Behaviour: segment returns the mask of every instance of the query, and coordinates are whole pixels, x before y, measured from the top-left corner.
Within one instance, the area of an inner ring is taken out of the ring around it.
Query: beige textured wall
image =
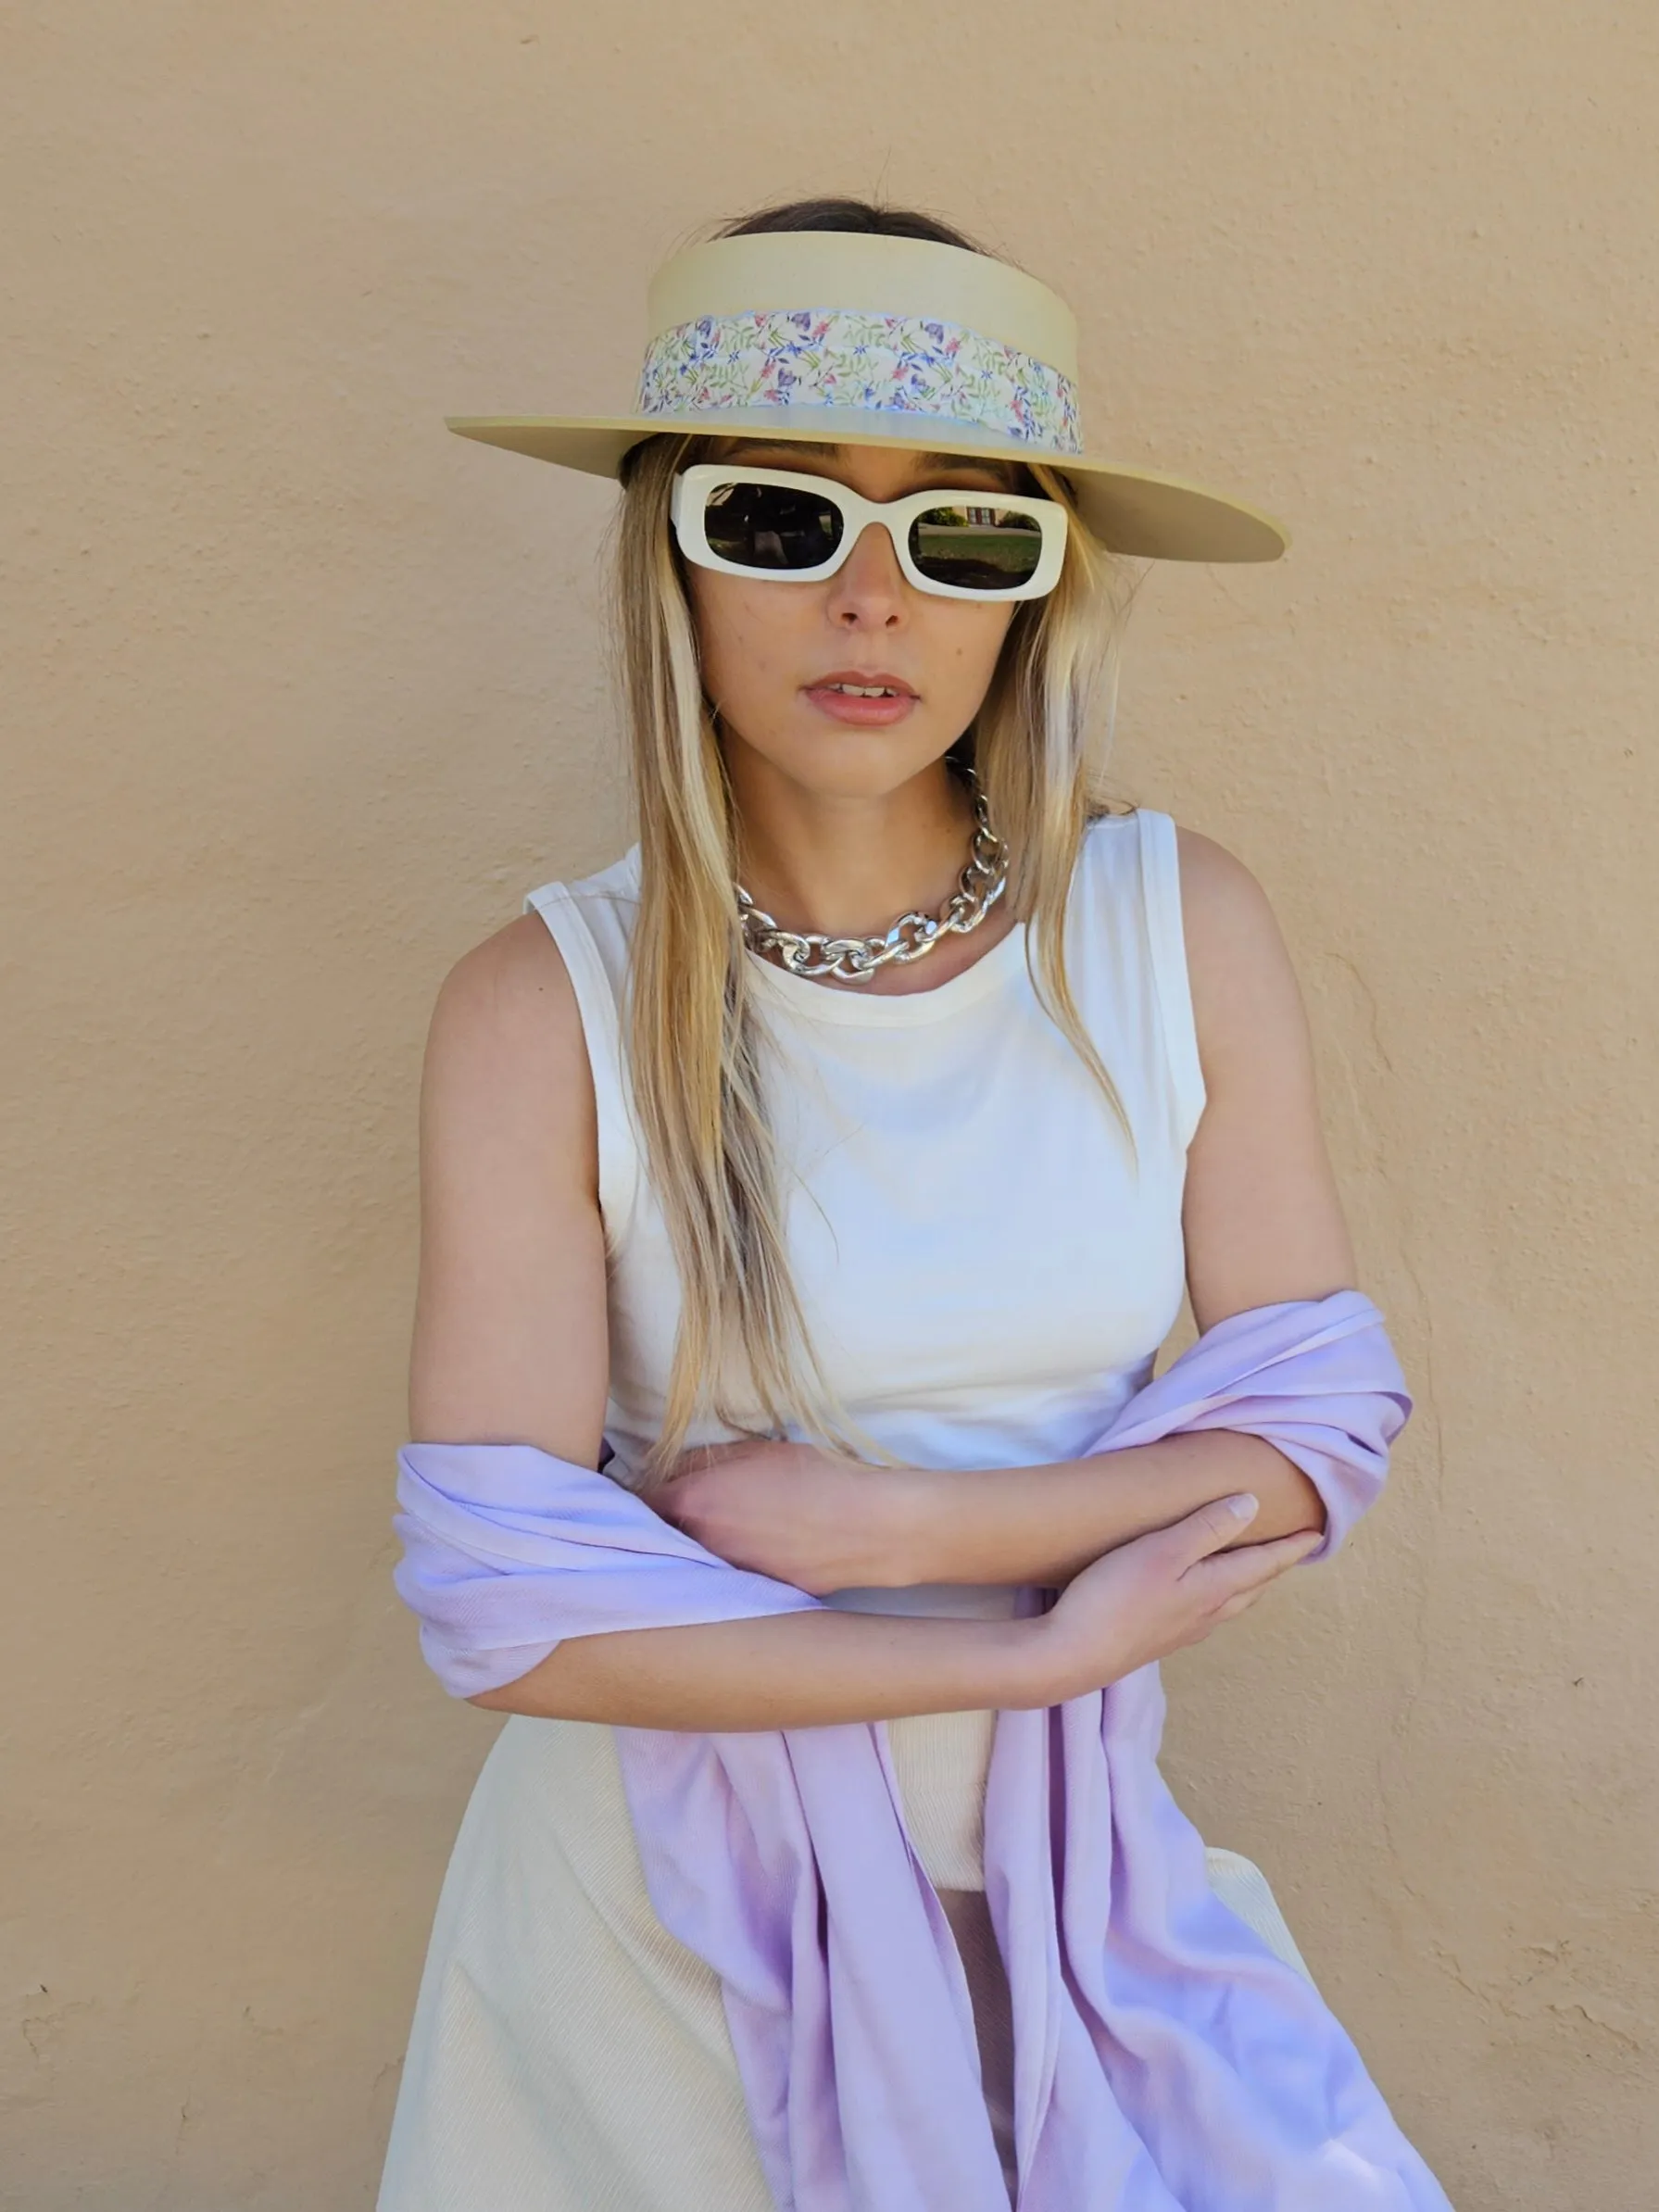
[[[1276,896],[1317,1019],[1331,1128],[1366,1267],[1422,1398],[1389,1497],[1346,1560],[1174,1666],[1170,1775],[1209,1834],[1263,1860],[1327,1991],[1463,2212],[1640,2212],[1658,2158],[1653,1627],[1654,824],[1656,28],[1649,9],[1340,0],[917,1],[819,9],[529,0],[290,0],[281,8],[70,0],[8,11],[4,69],[6,558],[4,1157],[11,1777],[6,1787],[4,2167],[7,2212],[332,2212],[370,2204],[436,1883],[492,1722],[435,1690],[387,1583],[415,1234],[411,1153],[420,1043],[439,975],[536,882],[610,858],[625,832],[592,598],[604,489],[446,436],[442,412],[610,403],[630,385],[645,273],[696,224],[786,193],[878,187],[947,211],[1061,286],[1081,313],[1097,441],[1255,494],[1297,533],[1278,570],[1160,573],[1137,613],[1120,757],[1124,786],[1235,844]]]

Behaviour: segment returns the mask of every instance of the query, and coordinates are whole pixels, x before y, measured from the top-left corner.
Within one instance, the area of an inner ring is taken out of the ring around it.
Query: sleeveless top
[[[945,984],[913,994],[872,998],[795,976],[748,953],[766,1043],[768,1106],[777,1141],[789,1257],[817,1356],[849,1415],[903,1464],[948,1469],[1043,1464],[1074,1457],[1144,1382],[1182,1303],[1185,1153],[1204,1103],[1183,940],[1175,823],[1166,814],[1142,810],[1093,822],[1081,847],[1067,905],[1066,968],[1081,1020],[1111,1075],[1135,1134],[1136,1157],[1096,1080],[1037,999],[1027,968],[1024,923]],[[634,1122],[623,1048],[629,943],[638,904],[638,846],[599,874],[526,894],[561,949],[584,1024],[597,1107],[599,1200],[607,1239],[610,1356],[607,1472],[634,1487],[661,1417],[680,1301],[675,1265]],[[1012,1610],[1011,1589],[915,1586],[833,1595],[856,1609],[997,1615]],[[689,1434],[692,1444],[727,1439],[735,1432],[706,1417]]]

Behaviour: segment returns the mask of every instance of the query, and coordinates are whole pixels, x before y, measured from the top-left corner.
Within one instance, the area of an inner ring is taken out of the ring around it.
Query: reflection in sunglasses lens
[[[930,581],[977,590],[1009,588],[1029,580],[1037,568],[1042,544],[1041,527],[1036,517],[999,507],[975,504],[931,509],[919,517],[911,530],[910,549],[917,567]]]
[[[842,537],[842,519],[835,505],[818,495],[778,485],[738,482],[717,485],[708,494],[703,526],[710,547],[720,557],[735,564],[760,570],[802,571],[818,567],[834,554]]]

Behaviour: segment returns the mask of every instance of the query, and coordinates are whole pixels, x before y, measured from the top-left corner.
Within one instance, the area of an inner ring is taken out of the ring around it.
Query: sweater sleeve
[[[1095,1448],[1103,1452],[1154,1441],[1175,1432],[1229,1429],[1263,1437],[1305,1473],[1320,1495],[1327,1515],[1324,1540],[1302,1565],[1330,1557],[1379,1496],[1386,1478],[1390,1445],[1411,1414],[1412,1400],[1376,1306],[1357,1290],[1341,1290],[1321,1300],[1288,1301],[1248,1310],[1213,1326],[1163,1374],[1132,1399]]]
[[[610,1477],[525,1444],[411,1442],[399,1449],[394,1527],[405,1548],[392,1576],[398,1595],[419,1617],[421,1653],[450,1695],[464,1698],[517,1680],[570,1637],[641,1628],[698,1625],[818,1609],[821,1602],[790,1585],[732,1565],[700,1545]]]

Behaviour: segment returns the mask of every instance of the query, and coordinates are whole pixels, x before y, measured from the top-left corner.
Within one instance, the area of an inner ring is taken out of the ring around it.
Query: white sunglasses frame
[[[1038,496],[949,485],[925,489],[886,503],[872,502],[834,479],[742,464],[698,463],[677,473],[672,483],[671,521],[683,553],[693,562],[713,572],[754,581],[805,584],[824,581],[842,568],[866,527],[874,522],[886,529],[902,573],[915,588],[933,597],[1003,604],[1048,596],[1060,581],[1067,541],[1068,514],[1061,502]],[[742,482],[772,484],[831,497],[844,514],[842,541],[828,560],[808,570],[761,569],[727,560],[709,546],[705,523],[707,495],[716,484]],[[916,566],[908,547],[910,524],[920,513],[943,503],[993,505],[1033,516],[1039,524],[1041,542],[1037,564],[1031,577],[1011,589],[978,589],[942,584],[926,578]]]

